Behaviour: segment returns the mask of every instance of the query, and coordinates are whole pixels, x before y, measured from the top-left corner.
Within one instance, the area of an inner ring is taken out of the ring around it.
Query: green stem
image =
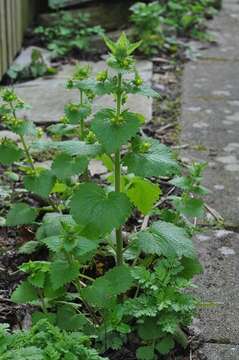
[[[84,121],[82,118],[80,121],[80,139],[83,140],[84,138],[84,129],[85,131],[84,126]],[[83,92],[84,91],[80,90],[80,105],[83,105]]]
[[[33,159],[31,155],[28,147],[26,143],[23,135],[20,135],[20,139],[24,149],[27,159],[27,160],[29,163],[29,164],[34,171],[35,171],[35,167]]]
[[[120,150],[115,151],[115,192],[121,192],[121,159]],[[117,265],[122,265],[123,263],[123,244],[122,229],[120,226],[119,228],[115,230],[116,236],[116,249]],[[116,106],[117,106],[116,111],[116,116],[119,117],[121,113],[122,93],[122,75],[120,72],[118,75],[118,88]]]

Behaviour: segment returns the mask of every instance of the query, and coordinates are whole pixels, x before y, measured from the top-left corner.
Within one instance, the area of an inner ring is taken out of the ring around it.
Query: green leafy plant
[[[26,66],[18,65],[12,65],[8,71],[7,74],[13,81],[22,81],[36,78],[41,77],[47,75],[52,75],[56,74],[57,70],[53,67],[49,67],[45,62],[42,54],[39,50],[35,49],[33,49],[31,56],[31,60],[30,64]]]
[[[209,39],[208,35],[205,31],[205,19],[212,16],[215,12],[214,1],[210,0],[201,0],[196,2],[189,0],[183,0],[179,2],[176,0],[168,0],[170,1],[162,2],[156,1],[147,3],[141,2],[136,3],[129,9],[132,11],[131,20],[133,24],[133,38],[142,40],[140,51],[148,56],[153,55],[163,50],[174,54],[180,46],[175,36],[185,36],[202,40]]]
[[[4,166],[19,166],[25,189],[45,202],[43,207],[39,206],[37,210],[22,202],[13,204],[6,216],[6,224],[11,227],[29,223],[36,227],[36,238],[25,245],[19,251],[29,254],[45,246],[49,252],[49,258],[43,261],[30,261],[21,265],[20,270],[27,276],[12,294],[12,302],[34,304],[39,310],[32,315],[33,323],[45,319],[62,329],[70,331],[80,331],[87,335],[94,336],[94,345],[101,353],[110,348],[118,350],[133,336],[139,340],[141,345],[137,350],[137,359],[153,359],[159,354],[165,354],[171,350],[176,342],[186,348],[187,340],[182,328],[191,323],[198,302],[184,290],[191,286],[192,277],[202,270],[197,258],[188,230],[183,221],[178,224],[171,220],[166,221],[156,216],[154,211],[162,193],[157,178],[175,178],[178,187],[184,180],[187,184],[186,191],[195,192],[199,198],[201,168],[194,166],[185,179],[180,177],[181,171],[180,166],[170,149],[156,140],[140,135],[140,129],[146,119],[140,114],[128,110],[127,98],[130,93],[145,96],[159,96],[156,92],[145,85],[136,68],[133,53],[141,43],[130,43],[124,32],[116,42],[104,39],[110,51],[107,62],[108,69],[98,73],[95,80],[90,78],[90,67],[78,67],[67,85],[69,89],[79,89],[79,103],[67,105],[62,122],[48,128],[54,138],[50,140],[37,140],[37,133],[33,124],[19,118],[18,113],[25,106],[12,90],[3,90],[0,111],[5,126],[19,135],[20,145],[8,140],[3,140],[0,146],[0,163]],[[88,170],[89,163],[92,158],[100,159],[108,169],[108,175],[100,181],[90,178]],[[115,102],[115,107],[101,109],[90,118],[92,98],[106,94],[111,95]],[[36,165],[34,158],[44,151],[51,152],[53,159],[50,168],[44,169]],[[141,219],[145,216],[149,217],[149,225],[141,228],[138,224],[130,233],[130,219]],[[36,136],[32,144],[27,142],[29,134]]]
[[[55,56],[59,57],[68,55],[75,50],[86,51],[89,49],[90,37],[94,35],[98,35],[102,36],[104,32],[101,26],[94,26],[92,27],[88,25],[89,21],[89,15],[84,13],[79,13],[73,16],[72,14],[68,12],[60,11],[57,15],[55,21],[50,25],[48,27],[40,26],[35,29],[35,34],[39,35],[42,41],[47,45],[48,49],[52,51]]]
[[[164,46],[166,41],[162,26],[163,24],[163,20],[162,16],[164,11],[164,7],[157,1],[155,1],[147,4],[143,2],[138,2],[131,6],[130,10],[132,11],[131,20],[134,25],[134,35],[137,39],[141,39],[142,41],[140,49],[143,53],[147,55],[151,55],[157,53],[160,48]]]
[[[2,360],[56,360],[60,359],[71,360],[103,360],[103,358],[98,355],[96,351],[90,348],[91,342],[90,338],[79,332],[68,333],[60,330],[49,323],[45,320],[41,320],[28,331],[17,331],[11,334],[8,331],[7,326],[1,325],[0,328],[0,354]]]

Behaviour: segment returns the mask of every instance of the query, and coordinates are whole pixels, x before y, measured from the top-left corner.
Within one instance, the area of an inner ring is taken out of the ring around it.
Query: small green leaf
[[[161,340],[156,344],[156,348],[159,353],[163,355],[165,355],[167,354],[174,348],[175,344],[175,343],[172,337],[168,336],[169,337],[166,337]]]
[[[159,186],[147,180],[137,177],[135,177],[132,181],[126,193],[129,198],[133,203],[142,213],[146,215],[147,214],[152,210],[153,206],[158,199],[160,194],[160,190]]]
[[[136,352],[136,356],[138,360],[153,360],[155,359],[154,354],[154,347],[152,346],[142,346],[138,348]]]
[[[131,206],[126,194],[112,192],[107,194],[103,188],[93,183],[86,183],[79,186],[79,188],[73,195],[70,206],[72,215],[77,223],[85,227],[84,232],[86,236],[97,236],[95,235],[110,233],[115,228],[117,228],[127,220],[131,212]]]
[[[103,109],[96,114],[92,122],[92,130],[96,135],[100,143],[101,143],[108,153],[112,153],[120,149],[121,146],[125,144],[134,136],[135,136],[143,119],[141,115],[134,113],[126,111],[121,114],[119,118],[117,118],[115,111],[111,109]]]
[[[79,266],[78,262],[75,262],[69,263],[66,261],[61,260],[57,260],[51,264],[50,273],[50,277],[52,285],[54,290],[56,290],[60,288],[66,284],[71,282],[77,278],[79,274]]]
[[[52,165],[52,172],[61,180],[65,180],[70,178],[71,176],[76,175],[80,175],[87,169],[88,163],[88,159],[85,157],[73,157],[69,155],[62,153],[57,156],[54,161]]]
[[[49,170],[44,170],[39,173],[41,174],[31,175],[26,175],[24,178],[24,184],[27,190],[28,190],[44,198],[47,198],[54,186],[56,179],[54,174]]]
[[[21,120],[15,124],[11,125],[11,129],[17,134],[23,136],[35,136],[37,133],[37,129],[35,125],[32,121],[26,120]]]
[[[27,281],[23,281],[16,289],[13,293],[11,297],[11,300],[16,303],[20,304],[29,303],[38,299],[38,296],[36,288],[32,285],[26,280]]]
[[[37,209],[33,208],[32,208],[28,205],[24,203],[20,203],[13,205],[13,206],[10,210],[7,215],[6,222],[6,226],[15,226],[31,224],[35,221],[36,218],[38,213]]]
[[[124,159],[124,164],[128,167],[128,171],[133,173],[138,176],[147,177],[158,176],[156,177],[165,176],[170,176],[174,174],[179,172],[179,166],[176,160],[174,160],[171,150],[166,146],[160,143],[156,140],[146,138],[150,146],[149,150],[145,152],[132,152],[127,155]]]
[[[13,142],[9,140],[5,140],[1,143],[0,144],[0,164],[5,165],[10,165],[14,163],[15,162],[20,161],[23,156],[23,151]]]
[[[19,252],[21,254],[31,254],[36,251],[38,250],[38,248],[42,245],[37,241],[29,241],[27,242],[23,245],[20,247]]]
[[[65,107],[65,113],[68,118],[70,123],[72,124],[76,124],[80,123],[81,120],[85,120],[91,113],[91,106],[88,104],[82,104],[84,105],[76,104],[71,104],[73,103],[69,104]]]
[[[187,195],[182,197],[172,196],[171,199],[173,200],[173,204],[177,211],[183,214],[188,217],[202,217],[204,213],[204,204],[203,200],[195,198],[191,198],[191,197]]]
[[[191,258],[183,257],[181,261],[181,263],[183,267],[184,268],[180,274],[180,276],[181,276],[189,280],[194,276],[202,273],[203,272],[203,268],[201,264],[197,258]]]

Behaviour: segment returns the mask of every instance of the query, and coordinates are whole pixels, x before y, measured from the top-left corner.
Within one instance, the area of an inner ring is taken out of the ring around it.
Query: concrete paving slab
[[[239,251],[239,234],[230,231],[222,230],[217,230],[195,236],[195,243],[198,250],[199,257],[204,269],[204,273],[196,279],[196,283],[198,287],[196,291],[203,303],[208,304],[199,311],[199,317],[194,321],[194,325],[199,329],[206,342],[228,343],[239,344],[239,303],[238,299],[239,293],[239,265],[238,261]]]
[[[204,178],[204,184],[211,192],[206,199],[209,206],[216,209],[232,227],[239,230],[239,197],[238,192],[239,170],[239,75],[238,71],[239,59],[239,35],[238,31],[239,21],[239,4],[237,0],[224,0],[224,9],[216,19],[210,23],[210,27],[218,37],[218,45],[200,51],[200,58],[193,62],[186,64],[183,77],[182,116],[181,120],[182,128],[181,143],[190,146],[181,153],[188,160],[206,161],[208,165]],[[202,349],[202,360],[239,360],[239,279],[238,275],[239,269],[238,257],[239,251],[239,233],[223,230],[219,230],[201,234],[194,238],[205,273],[195,280],[198,287],[196,292],[203,302],[211,305],[202,308],[194,324],[204,338],[206,343]]]
[[[239,347],[238,345],[234,345],[210,344],[206,344],[200,352],[202,356],[202,359],[213,360],[238,360],[239,358]]]
[[[16,92],[26,103],[30,104],[32,108],[24,112],[22,115],[38,124],[47,123],[58,122],[60,118],[64,113],[64,107],[67,103],[79,101],[79,95],[78,91],[70,91],[65,88],[66,81],[70,78],[74,70],[74,66],[66,65],[62,69],[54,78],[48,79],[39,79],[25,83],[20,84],[16,86]],[[130,94],[127,105],[130,110],[142,113],[148,122],[152,117],[152,100],[138,95],[131,96]],[[146,83],[150,84],[152,77],[152,63],[148,61],[138,61],[137,66],[142,76]],[[103,96],[96,99],[94,103],[94,112],[103,107],[115,106],[111,96]],[[95,63],[89,62],[92,67],[94,74],[106,67],[105,61],[100,61]],[[86,62],[82,62],[82,64],[86,64]]]

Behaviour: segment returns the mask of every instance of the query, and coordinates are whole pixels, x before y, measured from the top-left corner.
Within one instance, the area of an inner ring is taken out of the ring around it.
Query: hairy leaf
[[[195,257],[195,251],[191,240],[188,235],[184,229],[167,222],[160,221],[153,223],[150,228],[146,231],[139,233],[138,238],[138,243],[142,251],[146,253],[155,253],[159,255],[163,255],[167,257],[173,257],[177,256],[180,257],[184,256],[190,258]]]
[[[117,119],[115,111],[111,109],[103,109],[96,114],[92,122],[92,129],[95,134],[100,142],[108,153],[112,153],[120,149],[120,147],[128,142],[132,137],[136,135],[140,125],[143,121],[143,117],[139,114],[126,111],[121,114],[119,119]]]
[[[131,206],[126,194],[112,192],[107,194],[103,188],[93,183],[86,183],[79,186],[79,189],[74,194],[70,205],[71,209],[71,213],[76,221],[76,222],[85,227],[85,233],[92,236],[111,232],[115,228],[117,228],[125,222],[129,216],[131,211]]]
[[[31,175],[26,175],[24,178],[24,184],[27,190],[28,190],[44,198],[47,198],[54,186],[56,180],[55,176],[51,171],[47,170],[44,170],[39,173],[41,174]]]
[[[76,175],[80,175],[87,169],[88,163],[88,159],[85,157],[80,157],[82,156],[72,158],[70,155],[62,153],[57,156],[54,161],[52,165],[52,172],[61,180],[65,180],[70,178],[71,176]]]
[[[158,199],[160,194],[160,190],[159,186],[147,180],[137,177],[135,177],[132,181],[127,191],[127,195],[129,198],[133,203],[143,214],[147,214],[151,211],[153,206]]]
[[[87,287],[82,290],[82,294],[87,301],[91,304],[100,308],[107,307],[112,298],[125,292],[130,289],[133,283],[133,279],[130,268],[125,265],[121,265],[123,266],[118,266],[109,271],[103,276],[96,279],[92,286]]]
[[[20,203],[13,205],[13,206],[7,214],[6,223],[7,226],[17,226],[21,225],[32,224],[36,218],[38,213],[37,209],[33,208],[28,205],[24,203]]]
[[[65,284],[69,283],[77,278],[79,274],[79,266],[78,262],[73,262],[69,263],[66,261],[61,260],[57,260],[51,264],[50,273],[50,277],[52,284],[54,290],[58,289],[65,285]]]
[[[5,165],[10,165],[18,161],[22,158],[23,154],[23,151],[13,142],[9,140],[7,140],[0,143],[0,164]]]
[[[156,140],[151,139],[147,139],[147,141],[151,146],[149,150],[145,152],[132,152],[127,155],[124,159],[124,164],[128,167],[128,171],[133,173],[136,175],[144,177],[161,176],[170,176],[174,174],[179,172],[179,166],[174,158],[173,159],[172,153],[168,147],[160,143]]]
[[[11,299],[14,302],[19,304],[30,303],[38,299],[37,289],[26,280],[21,283],[12,294]]]

